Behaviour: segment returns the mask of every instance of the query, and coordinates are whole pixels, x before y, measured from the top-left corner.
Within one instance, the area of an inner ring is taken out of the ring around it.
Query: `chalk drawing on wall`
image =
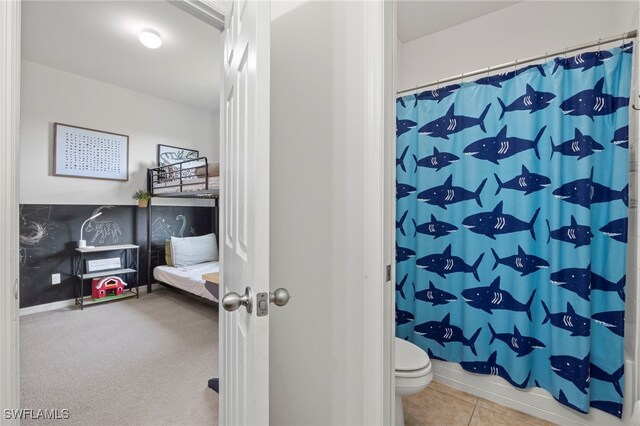
[[[35,220],[31,220],[32,216],[39,215],[43,210],[47,210],[47,219],[50,217],[51,206],[44,208],[37,209],[25,214],[21,205],[19,212],[21,224],[20,223],[19,246],[19,264],[26,267],[29,251],[30,250],[35,249],[39,242],[48,235],[48,231],[46,221],[44,218],[36,218]]]
[[[122,233],[121,227],[119,223],[113,220],[101,220],[102,216],[91,220],[87,223],[85,230],[88,234],[94,233],[90,243],[105,243],[105,242],[113,244],[118,243],[119,237]],[[110,206],[100,206],[93,211],[92,216],[104,209],[111,209],[115,207],[112,205]]]

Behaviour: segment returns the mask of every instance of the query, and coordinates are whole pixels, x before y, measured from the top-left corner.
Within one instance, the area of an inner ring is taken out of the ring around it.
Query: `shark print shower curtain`
[[[517,388],[542,387],[561,403],[586,414],[592,406],[621,418],[624,383],[624,310],[627,237],[629,100],[632,57],[631,43],[620,47],[565,57],[468,82],[397,98],[397,161],[396,334],[422,347],[431,358],[456,362],[469,372],[498,376]]]

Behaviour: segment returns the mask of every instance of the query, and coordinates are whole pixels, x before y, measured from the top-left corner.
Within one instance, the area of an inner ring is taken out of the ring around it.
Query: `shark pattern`
[[[614,283],[599,275],[592,272],[591,275],[591,290],[608,291],[615,291],[623,302],[625,301],[625,294],[624,290],[626,279],[626,274],[618,281]]]
[[[588,209],[593,204],[611,202],[617,200],[622,200],[625,205],[628,206],[628,185],[621,190],[614,190],[599,183],[593,181],[593,175],[594,169],[592,166],[590,177],[580,179],[564,184],[552,192],[555,197],[567,202],[580,205]]]
[[[555,272],[551,273],[550,278],[551,283],[567,290],[575,293],[580,297],[590,302],[591,282],[591,264],[586,268],[568,268]]]
[[[582,359],[567,355],[555,355],[550,356],[551,369],[559,376],[574,384],[579,391],[586,395],[589,387],[590,378],[589,371],[589,354],[588,354]]]
[[[445,152],[440,152],[434,145],[433,155],[428,156],[418,160],[414,155],[414,159],[416,163],[416,171],[418,167],[423,167],[435,169],[439,171],[443,168],[448,166],[460,159],[461,158],[451,153]]]
[[[578,116],[587,116],[593,121],[595,116],[602,116],[611,114],[622,108],[627,107],[629,103],[629,98],[623,97],[617,97],[603,93],[605,80],[603,76],[596,84],[593,89],[584,90],[572,96],[561,103],[560,108],[564,114]]]
[[[416,188],[408,184],[400,183],[396,182],[396,195],[397,199],[401,199],[410,195],[416,192]]]
[[[417,100],[424,101],[436,101],[439,103],[444,99],[449,96],[456,92],[461,86],[458,84],[454,84],[442,88],[438,88],[431,90],[423,91],[417,95]]]
[[[412,219],[415,228],[414,237],[419,233],[426,235],[432,236],[436,239],[440,237],[446,236],[458,230],[458,227],[443,221],[438,221],[432,213],[430,221],[419,225]]]
[[[529,111],[530,114],[546,108],[556,98],[555,94],[548,92],[536,91],[527,83],[525,94],[519,97],[506,107],[500,97],[498,98],[498,102],[502,110],[499,120],[502,120],[506,112],[517,111]]]
[[[424,337],[435,341],[439,344],[444,347],[445,343],[456,342],[462,343],[462,345],[469,347],[473,354],[477,356],[475,345],[476,340],[482,329],[480,326],[471,338],[466,338],[463,333],[463,330],[459,327],[450,323],[450,314],[447,313],[442,321],[430,321],[414,326],[414,333]]]
[[[526,166],[522,165],[522,173],[505,182],[501,181],[497,174],[493,173],[498,185],[495,195],[498,195],[502,189],[510,189],[525,192],[525,196],[546,188],[551,184],[551,180],[547,177],[542,175],[530,172]]]
[[[400,157],[396,159],[396,168],[399,164],[402,170],[402,171],[406,172],[406,169],[404,163],[404,159],[408,151],[409,147],[408,145],[403,151]]]
[[[401,283],[396,282],[396,291],[399,292],[402,299],[406,299],[404,292],[404,287],[408,278],[408,274],[405,274],[405,275],[400,282]]]
[[[402,235],[405,236],[406,236],[405,230],[403,225],[408,213],[408,211],[407,209],[401,217],[399,221],[397,219],[396,224],[396,229],[399,229]]]
[[[475,81],[476,84],[483,85],[489,85],[500,88],[502,87],[502,83],[512,79],[521,74],[532,69],[537,69],[542,76],[546,76],[545,70],[541,64],[537,64],[521,68],[514,71],[503,73],[485,77]]]
[[[501,259],[493,248],[490,248],[495,258],[495,262],[492,270],[495,270],[500,263],[511,268],[522,274],[519,276],[525,276],[538,271],[549,267],[549,262],[540,257],[526,254],[520,245],[518,245],[518,251],[516,255],[509,256]]]
[[[498,364],[497,363],[497,351],[494,351],[489,357],[487,361],[465,361],[459,362],[462,368],[470,372],[481,374],[500,376],[513,386],[519,388],[526,388],[531,375],[531,370],[523,382],[519,383],[515,382],[504,367]]]
[[[396,307],[396,324],[398,325],[402,325],[415,321],[415,319],[414,315],[410,312],[401,310]]]
[[[474,308],[480,309],[492,315],[494,310],[506,310],[516,312],[526,312],[530,322],[532,321],[531,312],[531,307],[536,290],[534,290],[526,303],[522,303],[516,300],[509,292],[500,289],[500,275],[489,286],[485,287],[468,288],[462,291],[461,295],[464,301]]]
[[[419,268],[437,274],[443,278],[446,278],[446,274],[459,273],[472,273],[475,279],[479,282],[480,280],[477,270],[485,253],[481,253],[481,254],[473,265],[468,265],[462,258],[452,255],[451,243],[449,244],[442,254],[436,254],[428,255],[417,260],[415,265]]]
[[[623,243],[627,243],[628,223],[628,219],[626,216],[625,218],[615,219],[600,228],[599,231],[615,240]]]
[[[571,332],[571,336],[590,336],[590,327],[591,321],[590,319],[577,314],[570,302],[567,302],[567,311],[565,312],[551,313],[546,304],[542,301],[542,305],[546,315],[542,323],[544,324],[550,321],[551,325]]]
[[[492,344],[496,339],[505,343],[513,351],[517,353],[517,357],[520,357],[528,355],[536,349],[542,349],[546,347],[543,342],[532,337],[522,335],[515,324],[513,333],[496,333],[491,324],[492,323],[488,323],[489,328],[492,336],[489,344]]]
[[[447,361],[446,359],[439,357],[432,352],[431,349],[428,348],[427,350],[427,354],[430,360],[431,359],[439,360],[443,361]]]
[[[617,129],[614,133],[611,143],[617,146],[628,149],[629,143],[629,126],[627,125]]]
[[[415,257],[415,251],[411,249],[398,246],[396,242],[396,263],[399,263],[407,260],[411,258]]]
[[[558,151],[561,155],[578,157],[578,160],[585,158],[597,152],[603,151],[604,147],[593,139],[590,135],[583,135],[581,131],[577,128],[574,129],[574,138],[566,141],[558,145],[554,145],[552,136],[550,138],[552,150],[550,158],[553,158],[554,153]]]
[[[549,220],[546,221],[549,232],[549,237],[547,241],[548,244],[552,238],[557,240],[574,244],[574,249],[586,245],[590,245],[591,239],[595,237],[591,231],[591,227],[587,225],[579,225],[573,215],[571,215],[571,225],[561,227],[555,230],[551,230]]]
[[[537,158],[540,159],[538,144],[546,128],[546,125],[541,128],[534,140],[529,140],[512,136],[513,137],[507,137],[507,125],[505,125],[495,137],[484,138],[473,142],[463,149],[464,154],[483,160],[489,161],[495,164],[499,164],[499,160],[503,160],[524,151],[533,149]]]
[[[611,401],[599,400],[593,400],[589,403],[591,407],[601,410],[614,415],[620,418],[622,417],[623,404]]]
[[[624,364],[614,372],[610,374],[596,365],[590,362],[590,378],[593,379],[602,381],[612,383],[617,393],[623,398],[623,393],[620,382],[624,373]]]
[[[446,210],[448,205],[449,205],[468,200],[474,199],[481,208],[482,204],[480,196],[483,188],[486,183],[487,179],[485,178],[478,187],[475,192],[470,191],[458,186],[454,186],[452,182],[453,175],[450,175],[442,185],[430,188],[427,189],[419,193],[417,197],[418,201],[438,206]]]
[[[529,231],[533,239],[536,240],[534,228],[535,222],[540,211],[540,208],[538,208],[529,222],[526,222],[515,217],[515,216],[503,213],[503,201],[500,201],[496,207],[492,211],[479,213],[468,216],[463,221],[463,226],[473,232],[479,234],[484,235],[495,240],[495,235],[499,235],[524,231]]]
[[[594,67],[602,65],[606,60],[610,59],[613,55],[610,51],[598,51],[596,52],[588,52],[582,53],[570,58],[554,58],[555,65],[552,74],[555,74],[556,71],[560,66],[566,70],[580,69],[584,72]]]
[[[440,305],[444,305],[457,300],[456,296],[440,289],[436,288],[432,281],[429,281],[429,285],[428,289],[422,290],[415,293],[415,299],[423,301],[430,303],[434,306]]]
[[[582,413],[587,414],[588,410],[581,409],[581,408],[574,405],[569,402],[566,396],[562,390],[560,390],[558,398],[555,399],[559,401],[559,402],[569,407]]]
[[[610,331],[619,336],[624,337],[624,316],[625,312],[623,311],[613,311],[599,312],[592,315],[591,318],[597,323],[604,326]]]
[[[488,104],[478,118],[466,116],[456,115],[454,111],[455,104],[452,104],[451,106],[444,116],[438,118],[426,124],[419,129],[419,134],[434,137],[442,138],[448,140],[450,135],[454,134],[471,127],[480,126],[481,130],[486,133],[484,122],[486,116],[492,104]]]
[[[398,137],[410,131],[417,126],[417,123],[411,120],[405,119],[397,119],[396,117],[396,137]]]

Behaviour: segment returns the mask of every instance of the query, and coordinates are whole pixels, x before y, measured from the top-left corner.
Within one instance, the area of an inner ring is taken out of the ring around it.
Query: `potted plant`
[[[132,199],[138,200],[138,206],[142,208],[144,208],[148,207],[148,203],[151,198],[151,194],[147,191],[143,189],[139,189],[132,195]]]

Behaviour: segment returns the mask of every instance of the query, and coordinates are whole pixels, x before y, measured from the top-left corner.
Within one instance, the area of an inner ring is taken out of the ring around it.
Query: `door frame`
[[[363,4],[366,20],[364,39],[368,41],[369,74],[363,77],[367,95],[363,135],[367,141],[367,151],[363,153],[365,181],[370,183],[365,189],[365,207],[369,213],[363,220],[363,228],[366,238],[363,273],[363,334],[362,369],[362,424],[393,424],[395,387],[394,376],[394,343],[395,274],[393,249],[395,239],[392,224],[395,219],[395,166],[390,166],[395,154],[393,125],[395,89],[394,63],[395,59],[395,2],[379,1]],[[20,407],[19,372],[19,338],[18,243],[20,94],[21,42],[21,0],[0,1],[0,85],[4,97],[0,103],[0,131],[2,135],[4,155],[1,160],[5,178],[1,183],[4,196],[0,213],[0,253],[3,259],[3,267],[0,273],[0,327],[0,375],[4,378],[0,387],[0,409]],[[391,267],[391,280],[386,280],[386,264]]]
[[[368,74],[363,79],[366,94],[363,135],[366,150],[363,154],[364,168],[364,182],[368,183],[363,190],[366,215],[363,220],[364,250],[363,313],[362,396],[362,424],[394,424],[395,414],[395,314],[395,131],[395,89],[396,1],[369,1],[364,3],[365,13],[363,38],[368,49],[366,53]]]
[[[0,256],[3,262],[0,274],[0,375],[0,406],[4,420],[11,424],[18,424],[18,419],[5,419],[3,409],[20,408],[19,375],[19,278],[18,239],[19,231],[18,222],[19,200],[19,167],[20,95],[21,51],[21,0],[0,2],[0,94],[0,127],[2,156],[0,156],[0,168],[3,172],[3,178],[0,184],[2,195],[0,214]]]

